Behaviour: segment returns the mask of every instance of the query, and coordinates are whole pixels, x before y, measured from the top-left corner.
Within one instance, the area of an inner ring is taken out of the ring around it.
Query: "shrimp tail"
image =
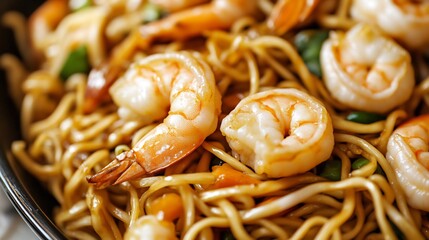
[[[96,188],[101,189],[111,185],[115,185],[144,175],[148,172],[138,163],[134,154],[134,151],[131,150],[120,154],[110,163],[106,166],[99,172],[87,178],[88,183],[94,184]]]
[[[285,33],[292,28],[308,19],[310,15],[318,4],[320,0],[279,0],[276,4],[267,21],[267,27],[277,34],[281,35]]]

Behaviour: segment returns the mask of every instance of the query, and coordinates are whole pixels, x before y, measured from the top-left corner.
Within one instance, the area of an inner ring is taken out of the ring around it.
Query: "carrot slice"
[[[256,184],[260,183],[260,180],[254,178],[241,172],[236,170],[233,168],[228,164],[224,164],[220,166],[214,166],[212,172],[216,177],[215,183],[210,187],[214,189],[229,187],[239,185],[243,185]]]
[[[183,212],[183,205],[181,197],[178,194],[174,193],[165,193],[160,197],[154,200],[149,204],[148,209],[148,214],[154,215],[165,221],[173,221],[181,216]]]

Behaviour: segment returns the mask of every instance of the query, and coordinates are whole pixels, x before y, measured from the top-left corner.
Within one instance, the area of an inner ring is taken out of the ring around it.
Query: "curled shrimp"
[[[384,36],[369,25],[359,24],[352,28],[347,33],[337,32],[331,34],[329,39],[323,44],[321,51],[321,64],[323,75],[323,79],[331,95],[338,101],[351,108],[364,111],[379,113],[384,113],[398,106],[408,100],[412,93],[414,85],[414,72],[411,63],[411,58],[408,52],[399,45],[389,38]]]
[[[265,174],[269,177],[284,177],[306,172],[330,157],[334,144],[333,129],[331,119],[325,107],[315,98],[301,91],[294,89],[269,90],[252,95],[243,99],[230,114],[223,119],[220,129],[225,136],[234,154],[245,164],[253,168],[257,174]]]
[[[293,27],[307,20],[318,4],[320,0],[279,0],[274,7],[267,21],[267,25],[269,29],[279,35],[282,35]]]
[[[146,215],[139,218],[127,231],[124,236],[124,240],[137,240],[141,239],[154,240],[164,239],[165,240],[173,240],[177,239],[175,231],[175,227],[173,223],[168,221],[163,220],[159,220],[156,216],[150,215]]]
[[[407,122],[398,127],[392,134],[388,141],[386,157],[389,162],[392,166],[395,172],[399,182],[407,198],[407,202],[411,207],[425,211],[429,211],[429,133],[429,115],[422,115]]]
[[[375,1],[359,0],[354,0],[351,9],[351,13],[352,17],[360,22],[364,22],[379,27],[382,31],[405,44],[409,47],[415,49],[425,48],[429,42],[429,33],[427,29],[429,25],[429,1],[393,0],[379,0]]]
[[[217,89],[212,71],[206,63],[193,57],[190,53],[169,53],[152,55],[137,62],[130,66],[124,76],[115,83],[110,90],[113,100],[119,107],[118,114],[125,119],[139,119],[147,123],[160,120],[167,116],[161,123],[136,143],[131,150],[122,153],[100,172],[88,178],[89,182],[101,187],[119,183],[161,170],[179,160],[201,145],[206,137],[215,131],[220,113],[221,97]]]
[[[91,112],[99,103],[110,87],[120,74],[125,62],[139,49],[147,49],[153,41],[160,40],[183,40],[200,35],[205,31],[229,28],[235,21],[243,17],[255,14],[257,10],[257,5],[256,1],[238,0],[213,0],[212,2],[194,7],[174,13],[163,19],[140,26],[137,30],[131,33],[118,47],[114,49],[111,57],[107,64],[99,68],[92,71],[89,76],[86,94],[85,108],[86,112]]]

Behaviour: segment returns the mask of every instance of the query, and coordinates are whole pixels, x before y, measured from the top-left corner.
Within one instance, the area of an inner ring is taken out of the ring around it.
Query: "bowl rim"
[[[46,206],[53,208],[53,201],[49,197],[43,198],[38,196],[40,190],[40,196],[45,196],[44,190],[41,184],[30,181],[36,181],[14,157],[11,151],[11,145],[13,141],[22,138],[19,134],[19,119],[17,111],[8,93],[7,86],[3,69],[0,69],[0,186],[9,200],[20,216],[26,223],[39,239],[66,239],[65,235],[54,222],[52,217],[48,216],[50,210]],[[0,3],[0,19],[7,11],[17,11],[27,16],[39,5],[44,1],[41,0],[2,0]],[[0,26],[0,55],[7,53],[19,55],[14,41],[12,31],[4,26]]]
[[[66,239],[64,235],[55,224],[45,213],[33,198],[17,175],[16,167],[11,166],[9,159],[5,154],[5,150],[0,151],[0,173],[1,185],[8,198],[21,217],[35,234],[41,239]]]

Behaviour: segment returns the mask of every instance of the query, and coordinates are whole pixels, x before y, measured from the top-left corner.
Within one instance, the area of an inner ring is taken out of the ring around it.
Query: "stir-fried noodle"
[[[231,235],[238,239],[420,239],[429,238],[429,159],[429,116],[424,114],[428,106],[429,77],[425,60],[425,48],[429,43],[429,14],[426,1],[396,1],[392,0],[360,1],[223,0],[171,1],[86,1],[87,6],[77,6],[82,1],[48,0],[26,21],[21,15],[12,12],[3,16],[3,23],[14,29],[23,60],[10,55],[2,55],[0,63],[7,70],[11,97],[20,109],[23,140],[14,142],[11,147],[15,157],[25,168],[46,186],[58,202],[52,218],[69,239],[229,239]]]

